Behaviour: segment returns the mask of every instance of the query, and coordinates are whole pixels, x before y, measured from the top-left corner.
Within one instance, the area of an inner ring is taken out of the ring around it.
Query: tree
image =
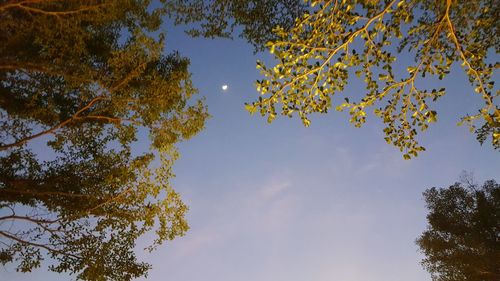
[[[155,231],[156,237],[148,250],[185,233],[189,227],[184,218],[187,208],[168,181],[173,177],[172,166],[178,155],[175,146],[178,142],[189,139],[203,128],[208,114],[203,102],[192,100],[196,90],[192,84],[188,70],[189,60],[176,53],[163,55],[164,36],[159,29],[165,17],[169,16],[178,24],[190,24],[189,35],[210,37],[230,37],[236,26],[242,26],[242,35],[260,49],[263,43],[275,37],[271,27],[275,25],[292,26],[294,18],[304,10],[300,0],[239,1],[165,0],[153,3],[147,0],[120,1],[116,0],[65,1],[59,0],[0,0],[0,117],[0,263],[16,263],[18,271],[27,272],[39,266],[44,258],[49,257],[53,260],[51,271],[72,273],[80,280],[127,280],[146,275],[150,265],[137,260],[134,250],[136,240],[146,232]],[[149,149],[132,149],[141,135],[149,134]]]
[[[482,144],[490,136],[494,148],[500,148],[500,108],[496,100],[500,94],[494,87],[493,71],[500,64],[487,57],[493,52],[498,53],[500,49],[499,24],[500,7],[495,0],[466,1],[396,0],[375,1],[371,0],[312,0],[310,10],[297,19],[293,28],[276,27],[275,32],[278,38],[267,44],[278,62],[272,67],[257,61],[257,67],[266,78],[255,83],[261,95],[257,101],[245,106],[250,113],[258,112],[272,122],[278,114],[290,116],[298,114],[306,127],[310,124],[309,115],[313,113],[326,113],[332,108],[332,96],[337,92],[343,91],[352,74],[363,77],[367,91],[358,102],[349,97],[335,107],[337,111],[349,110],[350,122],[359,127],[366,121],[368,109],[375,106],[374,114],[382,119],[385,125],[385,140],[402,150],[405,160],[415,156],[425,149],[417,141],[417,131],[425,131],[430,124],[437,121],[437,112],[432,109],[432,103],[445,94],[445,89],[426,89],[422,77],[433,76],[441,79],[448,74],[454,61],[461,64],[475,90],[484,99],[484,106],[475,114],[463,116],[459,124],[468,124]],[[405,52],[415,58],[414,64],[405,66],[406,70],[398,74],[395,67],[403,67],[395,62]]]
[[[276,34],[272,32],[275,26],[281,26],[289,29],[293,26],[295,19],[304,13],[306,7],[302,0],[215,0],[211,1],[195,0],[171,0],[167,5],[167,11],[174,19],[176,24],[190,24],[192,27],[186,32],[193,36],[201,36],[210,38],[221,37],[232,38],[236,27],[241,27],[240,37],[244,38],[249,42],[254,45],[256,51],[261,51],[265,48],[265,44],[269,41],[277,39]]]
[[[196,92],[192,84],[188,70],[189,61],[177,53],[163,54],[163,35],[151,36],[160,26],[164,8],[150,9],[148,1],[97,1],[16,0],[0,2],[0,113],[0,263],[15,262],[19,271],[26,272],[40,266],[43,259],[48,256],[53,260],[50,270],[57,272],[68,272],[83,280],[129,280],[146,274],[150,266],[137,260],[134,250],[136,239],[148,231],[155,231],[156,237],[148,249],[152,250],[163,242],[184,234],[188,228],[184,216],[187,208],[170,184],[172,164],[178,156],[175,144],[192,136],[201,130],[208,116],[204,103],[191,99]],[[145,152],[131,149],[141,132],[150,135],[150,148]],[[40,147],[46,144],[44,153],[34,150],[33,141]]]
[[[455,281],[468,280],[473,281],[500,280],[500,185],[493,180],[486,181],[480,188],[471,182],[461,183],[456,183],[448,188],[438,189],[434,187],[425,191],[424,196],[429,212],[427,219],[429,224],[426,231],[418,238],[417,243],[426,257],[421,264],[432,274],[432,279],[438,281]]]

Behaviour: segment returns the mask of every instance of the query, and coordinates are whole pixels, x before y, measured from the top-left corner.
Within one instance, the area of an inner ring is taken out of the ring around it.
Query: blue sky
[[[205,130],[191,140],[180,145],[181,158],[176,164],[174,186],[190,207],[188,218],[191,228],[186,236],[167,243],[151,254],[141,252],[140,247],[146,242],[141,240],[138,247],[140,258],[153,265],[147,280],[206,281],[310,281],[418,281],[431,279],[419,264],[421,257],[414,241],[424,229],[426,211],[421,193],[431,186],[446,187],[457,181],[462,170],[472,171],[479,183],[487,179],[500,180],[500,156],[488,144],[481,147],[465,127],[456,127],[459,117],[466,113],[475,113],[481,102],[480,96],[474,93],[461,69],[457,67],[438,87],[447,87],[447,95],[437,103],[438,121],[420,138],[427,150],[416,159],[405,161],[398,149],[384,143],[381,121],[372,117],[361,130],[349,125],[347,114],[335,112],[313,118],[311,127],[305,129],[298,118],[280,118],[268,125],[263,117],[249,115],[242,105],[258,97],[253,82],[261,77],[255,67],[255,59],[269,59],[266,54],[253,54],[253,48],[242,40],[213,40],[188,38],[178,29],[167,31],[167,49],[179,51],[190,59],[194,82],[207,104],[212,117],[208,122]],[[8,267],[1,269],[2,280],[68,280],[67,276],[49,273],[43,268],[30,274],[18,274]],[[354,80],[344,94],[358,96],[363,85]],[[230,85],[226,93],[221,90],[222,84]],[[333,100],[342,100],[342,93]]]

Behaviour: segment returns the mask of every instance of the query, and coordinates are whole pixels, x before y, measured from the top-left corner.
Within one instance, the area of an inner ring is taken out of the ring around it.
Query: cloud
[[[284,193],[290,188],[291,184],[291,182],[287,180],[282,181],[278,181],[274,180],[274,181],[270,183],[263,186],[259,191],[256,199],[260,202],[266,202],[271,201],[275,199]]]
[[[191,255],[195,255],[196,253],[205,249],[210,245],[217,243],[220,239],[221,235],[216,233],[213,228],[204,228],[202,229],[198,229],[189,231],[187,235],[181,239],[182,241],[177,245],[176,254],[179,258],[183,258],[187,257]]]
[[[185,236],[173,241],[175,256],[181,260],[200,255],[205,255],[215,249],[238,240],[245,239],[244,237],[273,237],[286,230],[291,225],[299,204],[298,196],[292,191],[292,182],[284,177],[272,177],[272,178],[260,184],[254,183],[241,186],[233,192],[229,192],[218,198],[211,198],[215,201],[208,204],[204,198],[192,198],[190,216],[196,217],[197,221],[190,221],[191,228]]]

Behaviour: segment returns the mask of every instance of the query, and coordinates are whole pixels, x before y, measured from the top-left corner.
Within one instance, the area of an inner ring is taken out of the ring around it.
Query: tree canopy
[[[259,50],[265,42],[276,37],[271,28],[276,25],[291,26],[304,7],[299,0],[242,1],[164,0],[160,1],[138,0],[123,1],[115,0],[66,1],[58,0],[0,0],[0,117],[0,263],[15,263],[19,271],[28,272],[39,266],[47,256],[53,260],[49,268],[56,272],[67,272],[82,280],[127,280],[146,275],[150,265],[137,260],[134,250],[136,239],[152,230],[157,233],[148,250],[185,233],[189,227],[184,217],[187,207],[169,182],[173,175],[172,166],[178,155],[176,144],[193,136],[203,128],[208,115],[205,104],[192,98],[197,92],[192,83],[188,69],[189,60],[176,52],[165,54],[163,48],[165,41],[161,25],[168,16],[177,24],[189,24],[188,33],[193,36],[216,37],[231,37],[237,26],[241,27],[241,34]],[[149,147],[134,149],[141,138],[149,134]]]
[[[309,115],[313,113],[327,113],[334,105],[337,111],[349,110],[350,122],[359,127],[366,122],[368,109],[374,107],[374,114],[382,119],[385,126],[385,140],[402,150],[405,160],[418,155],[424,148],[418,141],[417,135],[419,131],[425,131],[429,124],[437,121],[437,113],[433,108],[433,103],[447,92],[444,88],[432,89],[426,87],[424,77],[431,76],[441,79],[448,75],[453,64],[460,63],[474,89],[484,101],[484,105],[478,112],[464,115],[459,124],[468,124],[481,143],[490,138],[494,148],[500,148],[500,108],[497,101],[500,91],[495,88],[493,74],[500,64],[492,54],[500,52],[499,20],[500,8],[495,0],[464,1],[396,0],[375,1],[371,0],[311,0],[311,6],[295,23],[292,28],[280,27],[274,29],[277,39],[269,41],[268,45],[277,62],[270,67],[259,61],[257,65],[264,77],[255,84],[261,95],[257,101],[245,106],[250,113],[258,112],[271,123],[278,114],[289,116],[298,115],[306,127],[310,124]],[[347,97],[344,102],[332,102],[334,94],[343,91],[354,73],[366,83],[366,92],[359,101],[352,97]],[[414,63],[404,66],[397,64],[402,55],[415,57]],[[398,71],[399,67],[407,71]]]
[[[16,262],[18,271],[27,272],[39,266],[44,257],[52,258],[50,269],[56,272],[68,272],[83,280],[129,280],[146,274],[150,265],[137,260],[134,250],[136,239],[148,231],[154,231],[156,236],[149,249],[185,233],[188,227],[184,217],[187,208],[168,181],[172,178],[172,165],[178,155],[174,144],[191,137],[203,128],[208,115],[204,103],[192,99],[195,92],[188,70],[189,61],[177,53],[163,54],[164,35],[151,36],[160,26],[164,10],[151,8],[148,1],[60,1],[23,0],[0,2],[0,133],[0,259],[2,263]],[[141,150],[132,150],[140,132],[150,136],[149,146]]]
[[[500,280],[500,185],[491,179],[480,186],[470,182],[462,183],[457,183],[447,188],[438,189],[434,187],[425,191],[424,196],[429,212],[427,216],[428,224],[427,230],[418,238],[417,243],[425,256],[423,263],[424,267],[432,274],[432,279],[438,281],[455,281],[468,280],[473,281]]]

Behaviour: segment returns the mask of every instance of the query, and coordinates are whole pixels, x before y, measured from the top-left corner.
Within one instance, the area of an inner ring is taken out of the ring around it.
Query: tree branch
[[[52,224],[60,222],[60,219],[55,220],[51,220],[37,219],[31,218],[27,216],[9,215],[10,216],[6,216],[0,217],[0,220],[22,220],[31,222],[39,225],[42,224]]]
[[[0,231],[0,235],[1,235],[7,238],[15,241],[19,243],[27,246],[38,247],[46,250],[52,253],[60,255],[74,257],[72,258],[78,259],[82,259],[82,257],[72,254],[68,253],[65,251],[60,250],[51,248],[49,246],[42,244],[27,241],[20,238],[10,233],[4,231]]]
[[[57,125],[50,128],[46,130],[25,138],[9,144],[0,146],[0,151],[2,151],[13,147],[20,146],[31,140],[47,134],[55,132],[55,131],[64,126],[68,124],[78,117],[78,115],[82,113],[94,105],[98,101],[106,99],[102,96],[98,96],[92,100],[84,107],[75,113],[73,116]]]
[[[79,117],[74,118],[78,120],[92,119],[99,120],[103,120],[112,123],[117,123],[128,122],[139,126],[143,124],[133,119],[126,119],[110,117],[105,116],[93,115],[87,115],[89,116]]]
[[[44,0],[27,0],[19,2],[7,4],[0,7],[0,11],[5,10],[12,8],[19,8],[24,10],[30,12],[48,15],[60,17],[59,16],[71,15],[88,11],[97,10],[102,7],[110,5],[109,3],[105,3],[94,5],[88,6],[84,6],[74,10],[66,11],[49,11],[38,8],[35,8],[31,6],[25,5],[28,4],[35,3],[39,3]]]
[[[0,63],[0,69],[7,70],[16,71],[21,71],[25,73],[34,72],[44,73],[48,75],[59,76],[72,80],[90,83],[96,81],[89,79],[82,79],[81,77],[72,75],[64,72],[50,69],[44,66],[39,65],[27,62],[17,63],[19,62],[13,62],[5,61]],[[96,76],[98,75],[92,74]]]
[[[467,67],[474,77],[477,82],[479,87],[479,91],[482,95],[486,102],[488,110],[494,106],[493,99],[486,91],[483,80],[482,80],[480,75],[477,70],[473,68],[465,55],[460,43],[455,33],[455,29],[453,24],[449,16],[449,11],[451,4],[451,0],[447,0],[446,12],[445,13],[444,18],[449,28],[449,34],[455,46],[456,50],[460,57],[463,62],[463,65]],[[494,113],[500,120],[500,110],[495,109]]]
[[[20,194],[32,195],[43,196],[62,196],[66,197],[85,198],[92,198],[93,196],[85,194],[75,194],[63,192],[51,191],[41,192],[33,190],[19,190],[5,189],[1,189],[1,192],[7,193]]]
[[[11,1],[8,3],[0,5],[0,11],[15,7],[16,7],[19,5],[34,3],[39,3],[47,0],[25,0],[23,1],[18,1],[20,2],[12,1]]]
[[[95,119],[106,120],[110,122],[124,121],[132,123],[136,125],[141,125],[138,121],[129,119],[124,119],[111,117],[99,116],[94,116],[80,117],[79,115],[88,109],[98,101],[106,99],[102,95],[95,98],[89,102],[86,106],[81,109],[68,119],[48,129],[28,137],[24,138],[13,143],[8,144],[0,146],[0,151],[6,150],[15,147],[20,146],[31,140],[39,137],[44,135],[52,133],[61,128],[65,126],[74,120],[91,119]],[[140,74],[146,66],[150,61],[145,61],[137,66],[124,77],[107,90],[110,94],[118,90]],[[47,68],[28,64],[28,68],[32,68],[33,70],[38,71],[50,73]],[[10,69],[16,69],[17,65],[13,64],[8,64],[1,66],[0,64],[0,68]],[[98,82],[100,86],[106,89],[108,87],[105,87]]]
[[[379,18],[384,16],[389,10],[398,0],[394,0],[388,4],[382,11],[373,17],[368,20],[364,26],[353,32],[346,38],[344,42],[335,48],[330,50],[328,57],[324,60],[322,64],[317,67],[298,75],[285,84],[277,91],[267,98],[267,100],[272,100],[274,96],[281,94],[285,89],[292,85],[299,80],[312,74],[318,72],[326,66],[339,51],[345,48],[360,34],[366,31],[373,22]]]

